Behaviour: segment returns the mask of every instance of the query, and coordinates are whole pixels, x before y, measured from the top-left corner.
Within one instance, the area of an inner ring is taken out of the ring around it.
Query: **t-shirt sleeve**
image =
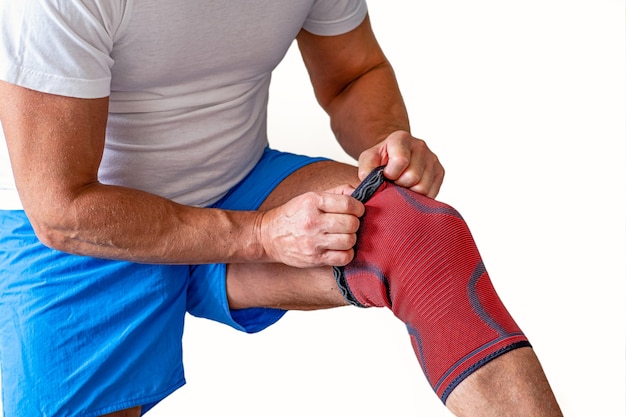
[[[83,98],[97,98],[110,95],[111,69],[113,61],[110,55],[113,46],[115,34],[123,22],[123,0],[88,0],[80,1],[58,0],[31,0],[7,1],[1,0],[0,5],[0,79],[10,83],[46,93]]]
[[[367,14],[367,6],[365,0],[316,0],[303,26],[304,29],[314,34],[322,36],[331,36],[345,33],[357,27],[365,18]]]

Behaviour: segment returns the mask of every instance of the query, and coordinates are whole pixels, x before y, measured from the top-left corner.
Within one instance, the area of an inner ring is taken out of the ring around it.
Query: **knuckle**
[[[408,166],[410,161],[410,154],[404,153],[397,153],[393,155],[390,155],[389,159],[390,163],[391,163],[402,166]]]
[[[427,146],[426,141],[422,139],[416,138],[414,138],[414,144],[415,142],[418,146],[426,148]]]
[[[323,201],[323,196],[318,193],[310,191],[302,195],[308,205],[311,207],[319,207],[320,205]]]
[[[380,146],[381,145],[376,145],[376,146],[369,148],[361,152],[360,157],[361,158],[369,158],[372,156],[377,154],[378,153],[378,149]]]
[[[306,258],[313,259],[318,258],[320,251],[317,245],[313,240],[309,239],[302,239],[301,245],[299,249],[301,254]]]
[[[388,136],[388,140],[391,142],[401,143],[402,142],[412,138],[411,134],[408,132],[404,130],[398,130],[393,132]]]
[[[402,179],[404,182],[412,184],[416,184],[422,179],[422,175],[419,174],[415,171],[406,171],[405,174]]]
[[[302,220],[301,225],[303,231],[305,235],[309,235],[313,234],[317,231],[318,227],[318,222],[316,216],[310,215],[308,215]]]

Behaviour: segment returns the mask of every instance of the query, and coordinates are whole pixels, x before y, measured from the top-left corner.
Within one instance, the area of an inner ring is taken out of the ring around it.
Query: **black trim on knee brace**
[[[455,388],[466,378],[471,374],[492,360],[508,352],[520,348],[533,346],[527,341],[520,341],[504,347],[492,353],[473,365],[458,376],[455,380],[451,382],[443,393],[440,398],[444,405],[446,404],[448,397]]]
[[[365,204],[385,181],[385,178],[383,174],[384,166],[380,166],[371,171],[367,176],[354,191],[351,196]],[[340,291],[346,301],[353,305],[360,307],[367,307],[360,303],[352,293],[349,288],[346,281],[344,271],[344,267],[335,267],[332,268],[334,276]]]

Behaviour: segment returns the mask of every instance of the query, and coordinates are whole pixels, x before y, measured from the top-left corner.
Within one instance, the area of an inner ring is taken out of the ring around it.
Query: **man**
[[[2,180],[0,341],[5,414],[25,416],[44,415],[140,415],[182,385],[181,336],[185,312],[253,333],[274,323],[289,309],[307,310],[347,305],[388,307],[407,325],[418,360],[437,395],[458,416],[557,416],[561,413],[530,345],[495,294],[465,223],[454,209],[434,200],[443,181],[444,169],[423,141],[411,136],[407,114],[392,69],[374,38],[363,0],[300,0],[257,2],[172,2],[161,0],[32,0],[1,3],[2,37],[0,64],[0,117],[6,149],[0,175]],[[359,161],[358,168],[330,161],[268,150],[265,128],[269,76],[296,38],[320,104],[328,113],[338,142]]]

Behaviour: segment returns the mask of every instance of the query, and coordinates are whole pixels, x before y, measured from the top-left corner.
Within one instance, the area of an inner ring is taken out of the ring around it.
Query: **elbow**
[[[35,233],[39,241],[44,245],[52,249],[64,252],[71,252],[69,242],[70,240],[67,235],[52,227],[46,226],[40,226],[35,228]]]
[[[43,184],[32,185],[21,188],[20,195],[25,212],[36,236],[42,244],[52,249],[72,254],[82,254],[84,244],[90,233],[90,221],[93,216],[93,207],[85,202],[84,193],[88,188],[86,183],[70,187],[63,183],[59,185],[51,183],[47,187]]]
[[[41,243],[49,248],[65,252],[72,253],[73,243],[76,234],[72,232],[73,228],[66,214],[64,215],[64,210],[58,210],[58,213],[48,211],[43,213],[28,211],[26,212],[36,236]]]

